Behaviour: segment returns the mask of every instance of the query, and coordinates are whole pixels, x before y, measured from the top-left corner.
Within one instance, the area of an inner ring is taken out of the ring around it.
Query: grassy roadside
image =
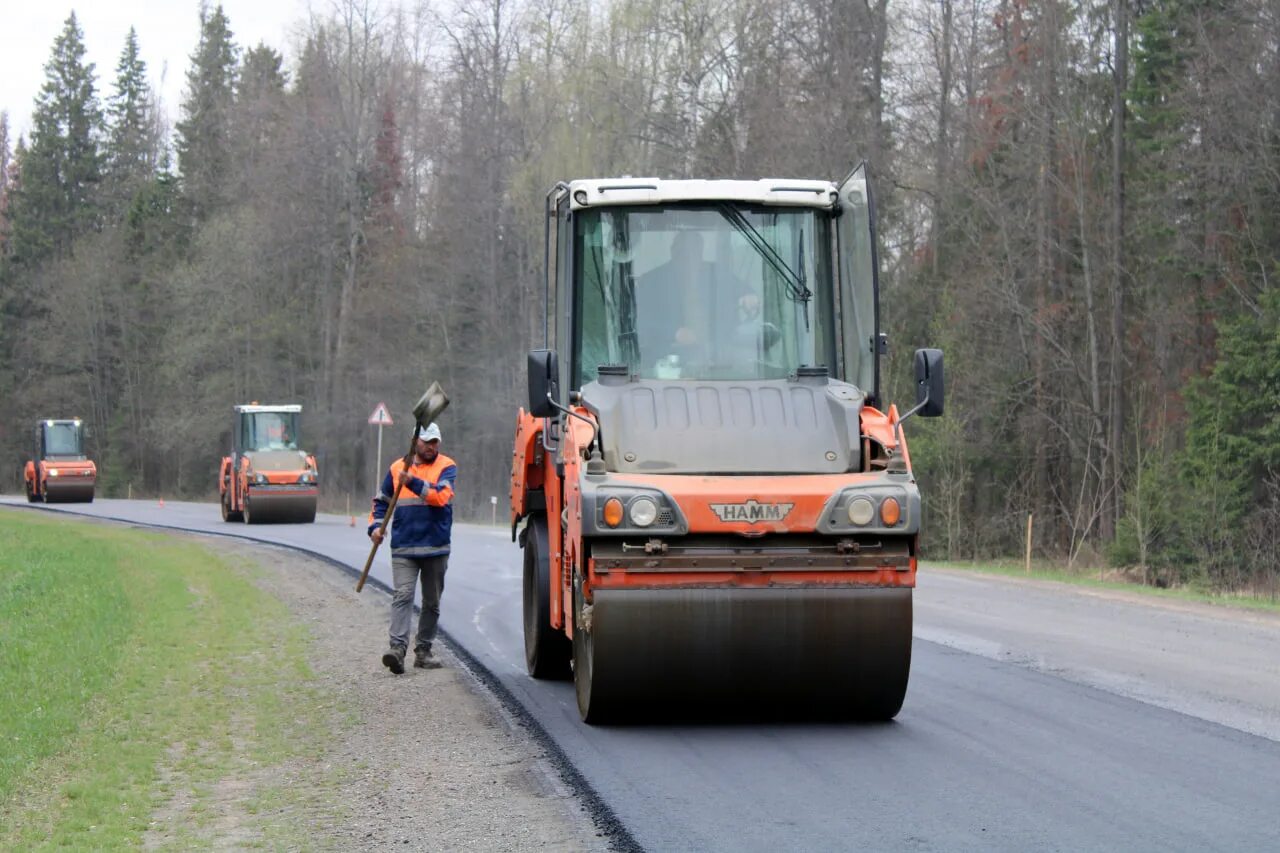
[[[1162,588],[1145,585],[1121,578],[1099,579],[1097,569],[1066,570],[1033,562],[1029,573],[1025,571],[1025,564],[1016,562],[963,562],[925,561],[921,568],[936,568],[1029,579],[1055,581],[1090,588],[1129,592],[1160,599],[1197,602],[1229,607],[1276,613],[1280,613],[1280,601],[1240,594],[1215,594],[1188,587]]]
[[[299,829],[271,819],[289,798],[307,796],[287,785],[287,774],[273,771],[330,737],[330,723],[306,660],[308,635],[282,604],[253,585],[254,566],[231,565],[202,547],[155,534],[42,517],[29,511],[0,512],[0,849],[139,847],[149,830],[163,830],[162,844],[190,848],[230,842],[235,846],[294,846]],[[224,806],[230,790],[249,806],[230,819]]]

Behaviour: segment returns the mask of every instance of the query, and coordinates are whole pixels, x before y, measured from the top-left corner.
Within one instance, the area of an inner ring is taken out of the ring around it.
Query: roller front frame
[[[91,463],[77,462],[57,464],[49,462],[42,462],[39,469],[43,484],[42,495],[43,501],[51,503],[76,502],[92,502],[95,494],[97,470]]]
[[[550,563],[549,627],[567,634],[573,645],[573,669],[580,714],[589,723],[744,713],[836,719],[888,720],[900,711],[909,679],[916,544],[920,521],[918,488],[908,472],[872,471],[833,475],[772,477],[588,474],[582,461],[589,431],[572,418],[563,431],[558,456],[563,468],[551,475],[550,459],[545,459],[543,507],[519,507],[515,517],[548,520]],[[605,530],[601,528],[603,502],[620,488],[624,493],[657,495],[672,511],[667,528]],[[895,526],[876,522],[860,529],[845,521],[849,496],[864,489],[873,496],[900,495],[901,519]],[[786,504],[784,517],[742,518],[774,502]],[[524,431],[527,446],[534,448],[539,432],[531,422]],[[727,511],[715,504],[745,507]]]

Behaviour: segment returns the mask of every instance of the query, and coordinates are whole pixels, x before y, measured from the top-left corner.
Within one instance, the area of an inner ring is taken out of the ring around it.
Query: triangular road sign
[[[375,425],[388,426],[394,423],[384,402],[379,402],[369,417],[368,424]]]

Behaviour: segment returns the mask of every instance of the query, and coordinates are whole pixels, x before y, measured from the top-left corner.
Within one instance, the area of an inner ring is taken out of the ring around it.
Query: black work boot
[[[443,667],[440,661],[432,655],[429,647],[415,649],[415,656],[414,667],[424,669],[435,669]]]
[[[382,663],[390,669],[393,674],[401,675],[405,672],[404,662],[405,654],[405,648],[400,646],[391,646],[388,652],[382,656]]]

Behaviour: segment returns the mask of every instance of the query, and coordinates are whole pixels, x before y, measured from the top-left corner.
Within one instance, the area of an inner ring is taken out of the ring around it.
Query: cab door
[[[878,404],[880,393],[879,363],[878,262],[874,204],[865,163],[858,165],[838,186],[840,212],[836,224],[843,379],[857,386],[869,396],[868,402]]]

